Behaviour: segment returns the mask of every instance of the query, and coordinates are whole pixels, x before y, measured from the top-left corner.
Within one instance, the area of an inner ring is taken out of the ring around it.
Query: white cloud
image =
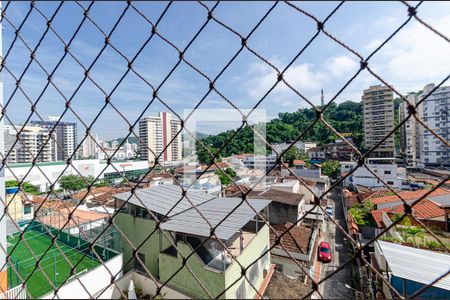
[[[450,44],[421,24],[413,19],[408,26],[403,29],[384,47],[373,58],[370,66],[377,66],[379,70],[379,75],[387,80],[395,86],[399,88],[401,92],[405,93],[409,91],[419,89],[429,82],[439,83],[443,78],[449,74],[450,58]],[[450,16],[433,19],[433,26],[439,31],[445,34],[450,31]],[[377,47],[381,41],[378,39],[371,42],[368,47]]]
[[[317,94],[318,91],[328,85],[332,84],[341,78],[349,77],[355,73],[360,66],[354,59],[349,56],[337,56],[331,58],[320,64],[316,64],[304,63],[291,66],[286,72],[284,76],[285,80],[292,86],[307,97]],[[259,99],[266,93],[277,80],[277,73],[262,63],[259,63],[254,66],[250,67],[249,71],[246,77],[250,78],[247,82],[243,84],[243,87],[252,99]],[[281,106],[286,107],[291,105],[296,102],[287,101],[287,96],[292,96],[292,92],[284,83],[280,83],[271,94],[285,97],[274,97],[280,101]]]

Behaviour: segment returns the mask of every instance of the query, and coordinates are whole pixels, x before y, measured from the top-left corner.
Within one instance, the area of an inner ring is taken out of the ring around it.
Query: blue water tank
[[[7,187],[9,188],[5,188],[5,193],[8,194],[14,194],[20,189],[17,187]]]

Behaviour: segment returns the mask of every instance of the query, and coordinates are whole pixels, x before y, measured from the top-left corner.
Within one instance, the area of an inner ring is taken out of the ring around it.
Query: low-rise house
[[[253,198],[270,200],[272,201],[269,206],[269,224],[283,224],[287,222],[291,222],[294,223],[298,220],[302,218],[305,213],[305,200],[303,194],[293,193],[275,189],[272,187],[262,191],[252,190],[246,195],[249,199]]]
[[[446,230],[446,211],[433,202],[427,199],[423,199],[412,207],[412,213],[414,217],[421,221],[426,227],[434,226],[438,227],[442,230]],[[384,223],[382,218],[383,212],[387,214],[387,216],[391,218],[396,215],[404,215],[404,205],[400,204],[395,206],[382,208],[382,209],[372,211],[371,213],[373,217],[377,224],[377,228],[383,228],[387,227]],[[410,218],[413,225],[422,225],[413,218]]]
[[[309,158],[313,160],[324,160],[328,159],[339,160],[352,160],[355,154],[354,148],[349,145],[354,145],[352,138],[347,138],[347,142],[343,141],[342,139],[338,139],[333,143],[324,144],[324,145],[312,148],[307,151]]]
[[[446,276],[435,283],[436,279],[448,273],[450,269],[450,260],[447,254],[440,253],[401,245],[383,241],[375,241],[374,256],[375,260],[371,262],[382,275],[399,294],[406,298],[408,298],[425,286],[432,285],[425,290],[418,297],[422,299],[430,299],[437,298],[446,299],[450,298],[450,277]],[[380,280],[382,287],[382,291],[386,299],[392,299],[395,295],[389,288],[385,282]]]
[[[18,187],[10,187],[5,189],[5,195],[7,210],[9,216],[7,218],[15,221],[19,221],[32,219],[34,214],[33,203],[31,200],[33,196],[31,195],[26,195],[20,191]]]
[[[252,298],[257,294],[253,287],[258,290],[265,279],[270,263],[270,254],[262,255],[269,250],[269,227],[257,218],[255,211],[262,213],[271,202],[263,199],[249,199],[248,202],[253,208],[239,198],[222,198],[202,192],[188,190],[184,197],[180,187],[173,185],[162,185],[151,188],[136,190],[133,196],[128,192],[114,196],[118,202],[129,200],[126,205],[116,216],[115,225],[129,238],[129,243],[123,243],[123,255],[127,263],[124,267],[125,271],[146,269],[163,282],[168,281],[168,285],[190,297],[201,298],[217,297],[222,298]],[[264,256],[249,268],[247,276],[252,284],[241,278],[241,265],[245,267],[250,265],[258,254]],[[133,246],[142,245],[134,256]],[[183,257],[191,256],[184,266]],[[158,228],[156,226],[158,220],[162,220]],[[198,284],[199,280],[206,291]],[[213,232],[210,227],[216,227]]]
[[[275,231],[270,231],[271,245],[275,244],[277,237],[281,235],[281,242],[271,250],[271,257],[272,263],[276,264],[276,271],[277,271],[291,278],[303,280],[307,277],[306,272],[310,275],[314,274],[312,268],[316,259],[314,254],[317,247],[317,231],[304,225],[291,227],[293,223],[285,223],[272,226]]]
[[[450,232],[450,194],[446,194],[444,195],[428,197],[428,199],[445,211],[445,217],[444,215],[446,225],[444,230],[448,232]]]
[[[402,191],[397,193],[398,195],[394,194],[390,191],[385,191],[381,193],[377,193],[365,198],[364,201],[370,201],[374,203],[376,209],[380,209],[402,205],[403,203],[402,198],[406,203],[410,204],[416,201],[427,194],[426,198],[436,197],[437,196],[450,195],[450,190],[445,189],[441,188],[437,188],[429,194],[430,190],[426,190],[408,191]]]

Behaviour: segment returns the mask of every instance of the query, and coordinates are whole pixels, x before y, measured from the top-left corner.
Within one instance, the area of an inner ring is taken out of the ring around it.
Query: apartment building
[[[400,139],[401,153],[404,157],[404,161],[406,166],[413,167],[420,165],[421,150],[421,145],[423,142],[422,136],[420,133],[420,125],[413,116],[406,121],[400,129]],[[401,102],[399,109],[399,118],[400,122],[404,120],[408,115],[408,108],[406,102]],[[407,96],[407,100],[413,105],[417,104],[419,100],[419,93],[409,93]],[[417,116],[422,119],[422,104],[417,109]]]
[[[136,190],[133,196],[129,192],[113,195],[117,202],[127,201],[126,205],[117,215],[115,219],[116,226],[127,236],[132,245],[142,245],[134,256],[130,243],[123,243],[124,262],[132,261],[124,266],[124,271],[135,270],[148,271],[162,282],[168,282],[167,286],[175,289],[192,298],[253,299],[256,294],[255,288],[260,291],[267,277],[270,264],[270,249],[269,227],[257,217],[255,211],[267,213],[267,207],[271,201],[260,199],[249,199],[247,204],[237,205],[242,202],[241,198],[222,198],[202,192],[189,190],[184,198],[180,187],[167,184],[145,189]],[[252,264],[245,274],[249,281],[241,277],[241,266],[245,268]],[[253,264],[254,258],[262,254],[262,258]],[[183,263],[183,257],[191,256],[185,265]],[[212,237],[210,224],[216,228]],[[158,219],[164,221],[156,228]],[[204,288],[202,288],[192,274],[196,277]],[[155,233],[148,238],[150,231]]]
[[[50,138],[50,133],[45,129],[39,126],[24,126],[17,139],[17,133],[23,127],[20,125],[4,125],[5,147],[5,153],[9,153],[7,160],[8,163],[31,163],[35,158],[37,162],[50,162],[55,160],[58,153],[55,140],[57,135],[54,132]]]
[[[181,129],[181,122],[177,119],[173,119],[171,114],[166,112],[160,112],[158,116],[149,116],[139,121],[139,133],[140,143],[139,147],[141,160],[148,160],[149,164],[153,164],[155,162],[155,158],[162,153],[158,161],[178,161],[182,160],[182,148],[181,133],[177,135],[177,134]]]
[[[450,140],[450,117],[449,113],[450,105],[450,86],[445,86],[437,89],[428,97],[423,101],[423,115],[422,119],[428,126],[432,130],[441,136],[446,141]],[[442,142],[428,130],[420,126],[420,134],[423,138],[423,143],[421,151],[421,159],[424,164],[430,166],[450,166],[450,148]],[[422,94],[419,98],[422,99],[430,93],[435,88],[435,84],[429,84],[424,87]]]
[[[371,87],[368,89],[364,90],[362,99],[364,110],[364,141],[366,149],[370,149],[374,147],[386,136],[387,136],[394,127],[394,107],[393,92],[386,86],[376,85]],[[394,135],[391,135],[382,143],[377,147],[376,151],[371,153],[371,157],[394,157],[395,147]]]
[[[91,134],[87,136],[86,137],[82,144],[82,157],[85,158],[89,158],[93,159],[98,157],[99,149],[100,142],[97,134]]]
[[[55,130],[57,143],[57,153],[56,160],[59,161],[67,160],[74,152],[77,145],[77,123],[73,122],[65,122],[59,121],[59,117],[50,116],[48,121],[31,121],[31,125],[36,125],[46,129],[50,131],[56,126]],[[76,152],[72,158],[77,158]]]

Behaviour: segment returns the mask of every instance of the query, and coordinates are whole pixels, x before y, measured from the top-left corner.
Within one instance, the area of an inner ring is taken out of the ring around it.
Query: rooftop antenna
[[[323,89],[321,89],[321,105],[323,108],[324,104],[324,98]]]

